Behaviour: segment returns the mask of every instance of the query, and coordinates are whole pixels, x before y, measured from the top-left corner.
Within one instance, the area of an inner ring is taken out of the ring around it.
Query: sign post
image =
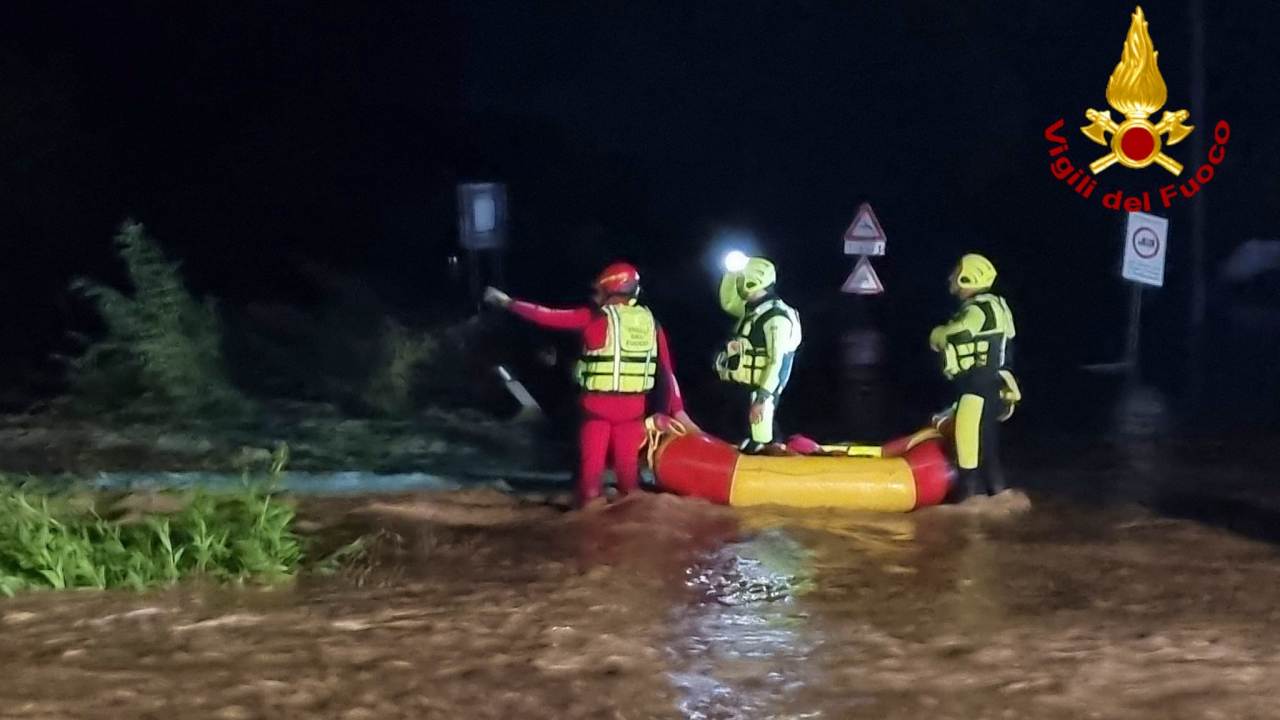
[[[883,229],[869,203],[860,204],[851,223],[842,237],[844,254],[858,257],[852,271],[842,285],[841,291],[855,296],[848,318],[848,326],[842,336],[842,369],[840,386],[843,421],[856,433],[871,433],[884,414],[883,386],[879,381],[881,364],[884,358],[884,336],[875,326],[874,315],[861,296],[878,295],[884,293],[884,287],[871,262],[871,256],[885,256],[887,239]]]
[[[1129,317],[1124,365],[1127,372],[1131,375],[1136,375],[1139,363],[1141,310],[1142,306],[1142,284],[1132,283],[1130,292]]]
[[[860,256],[853,270],[842,286],[842,292],[859,295],[872,295],[884,293],[884,288],[869,259],[870,256],[881,256],[885,254],[887,238],[869,203],[864,202],[860,205],[853,221],[843,235],[844,253],[848,255]]]
[[[1137,375],[1139,363],[1142,294],[1144,286],[1162,287],[1167,251],[1168,219],[1139,212],[1130,212],[1126,221],[1124,257],[1122,267],[1122,277],[1131,282],[1130,310],[1125,362],[1126,368],[1130,375]]]

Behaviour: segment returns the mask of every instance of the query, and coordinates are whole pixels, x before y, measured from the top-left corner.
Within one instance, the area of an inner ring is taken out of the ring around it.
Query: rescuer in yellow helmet
[[[961,301],[960,308],[948,322],[933,329],[929,339],[931,348],[940,354],[944,375],[954,384],[958,397],[954,407],[954,444],[960,475],[956,490],[957,500],[981,492],[993,495],[1006,489],[999,453],[999,423],[1010,416],[1022,395],[1011,373],[1012,345],[1016,332],[1013,316],[1006,301],[990,291],[998,273],[988,259],[976,253],[963,256],[949,278],[950,292]]]
[[[752,256],[741,270],[726,272],[722,279],[719,293],[721,307],[737,320],[733,336],[716,358],[715,367],[720,378],[750,392],[749,434],[740,447],[743,452],[758,453],[775,442],[775,416],[781,395],[790,378],[794,357],[802,341],[800,320],[796,311],[780,299],[776,292],[777,273],[773,263],[763,258]]]

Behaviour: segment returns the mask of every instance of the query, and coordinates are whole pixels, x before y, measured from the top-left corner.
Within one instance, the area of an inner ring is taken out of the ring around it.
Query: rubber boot
[[[982,492],[979,485],[980,481],[976,469],[971,470],[959,469],[947,497],[947,503],[961,503],[973,495]]]
[[[960,470],[959,481],[963,489],[964,497],[966,499],[979,495],[984,494],[983,471],[979,468],[968,470]]]
[[[1005,491],[1007,487],[1002,471],[995,468],[990,468],[984,475],[987,494],[993,496]]]

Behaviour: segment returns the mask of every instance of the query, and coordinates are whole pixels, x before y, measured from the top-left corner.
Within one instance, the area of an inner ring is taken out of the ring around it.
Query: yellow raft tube
[[[706,434],[686,432],[679,424],[660,416],[650,420],[649,458],[659,489],[679,495],[703,498],[715,503],[735,506],[776,505],[810,508],[827,507],[889,512],[908,512],[917,508],[942,503],[949,491],[954,472],[943,446],[944,436],[932,427],[881,446],[814,446],[817,454],[745,455],[729,444]]]

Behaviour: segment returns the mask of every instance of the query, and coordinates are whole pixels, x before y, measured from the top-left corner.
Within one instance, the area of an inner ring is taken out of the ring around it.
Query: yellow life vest
[[[785,346],[779,350],[784,353],[796,351],[800,342],[800,324],[797,312],[781,300],[774,298],[746,311],[745,315],[736,327],[734,336],[718,356],[715,363],[718,376],[723,380],[759,388],[763,384],[766,370],[771,360],[766,342],[764,327],[766,323],[777,317],[786,317],[791,325],[791,334]]]
[[[967,372],[988,368],[996,372],[1005,367],[1009,343],[1017,335],[1012,314],[1004,299],[994,294],[984,293],[971,298],[963,304],[953,322],[960,320],[971,307],[977,307],[984,314],[981,328],[976,332],[966,329],[945,336],[942,354],[944,375],[951,380]]]
[[[657,324],[651,311],[641,305],[606,305],[602,309],[608,321],[606,340],[601,348],[584,350],[577,366],[577,375],[580,386],[585,390],[595,392],[644,393],[654,389],[657,371]]]

